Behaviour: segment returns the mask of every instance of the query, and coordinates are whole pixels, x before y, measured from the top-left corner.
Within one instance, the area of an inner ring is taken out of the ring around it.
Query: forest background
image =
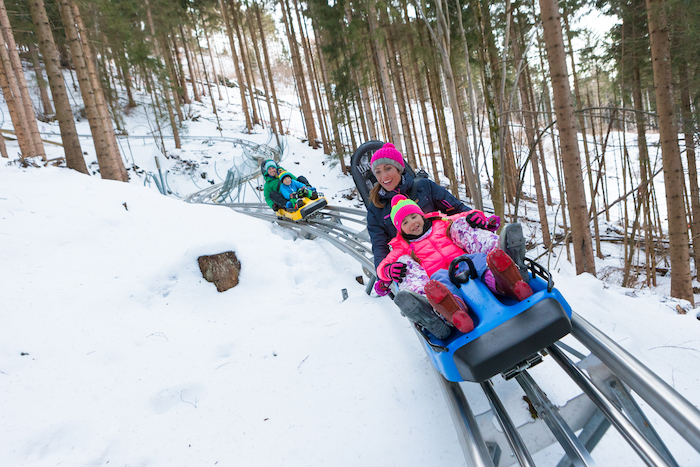
[[[700,235],[700,202],[695,155],[697,121],[700,5],[690,0],[579,1],[534,0],[398,1],[214,1],[0,0],[0,25],[4,47],[0,47],[0,84],[12,121],[12,130],[2,130],[18,139],[22,165],[53,163],[89,174],[75,126],[75,118],[88,119],[101,178],[126,181],[139,169],[124,162],[116,137],[124,133],[123,116],[136,106],[134,89],[149,92],[155,117],[153,130],[167,158],[170,138],[177,149],[188,119],[197,118],[188,105],[194,100],[210,105],[221,129],[214,87],[237,87],[248,133],[258,125],[278,135],[290,133],[281,116],[277,89],[292,84],[303,116],[305,140],[338,162],[345,173],[350,153],[366,140],[392,141],[414,167],[426,167],[434,179],[477,208],[491,210],[509,222],[522,218],[521,199],[528,196],[537,203],[542,245],[550,251],[561,244],[579,273],[597,274],[594,256],[603,257],[602,241],[622,244],[624,261],[619,275],[621,286],[655,285],[657,275],[671,275],[671,296],[694,302],[692,280],[699,251],[693,244]],[[65,157],[48,161],[37,121],[58,120]],[[575,19],[592,8],[594,14],[618,18],[604,38],[574,27]],[[33,67],[41,106],[34,106],[23,67]],[[608,185],[607,165],[620,165],[622,178],[614,189]],[[76,116],[66,86],[80,92],[84,106]],[[660,199],[653,185],[663,176],[665,199]],[[620,210],[611,235],[609,224],[613,206]],[[0,153],[9,158],[4,143],[0,138]],[[609,227],[601,232],[602,218]],[[555,205],[556,216],[547,216]]]

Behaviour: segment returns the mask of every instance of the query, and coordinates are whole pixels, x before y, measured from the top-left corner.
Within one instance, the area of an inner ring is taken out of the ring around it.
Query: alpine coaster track
[[[495,467],[508,465],[535,466],[531,454],[557,441],[566,454],[557,466],[596,466],[590,453],[612,424],[647,466],[679,466],[633,397],[632,392],[642,399],[700,454],[700,411],[638,360],[587,321],[573,312],[571,333],[590,353],[585,355],[560,342],[546,348],[540,356],[549,355],[584,392],[561,407],[555,406],[527,371],[528,364],[512,369],[506,377],[516,379],[536,411],[537,422],[516,427],[490,380],[479,383],[491,407],[491,411],[475,416],[459,383],[448,382],[436,369],[436,375],[447,401],[467,465],[477,467]],[[295,222],[279,218],[264,203],[217,204],[251,216],[273,222],[306,238],[323,238],[358,261],[369,279],[368,294],[375,280],[371,246],[365,223],[366,210],[328,206],[303,221]],[[190,197],[185,201],[210,203],[201,197]],[[495,430],[491,418],[496,417],[503,431]]]

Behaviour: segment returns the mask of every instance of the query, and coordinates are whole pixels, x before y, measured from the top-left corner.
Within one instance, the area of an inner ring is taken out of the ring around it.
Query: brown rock
[[[222,292],[238,285],[241,266],[240,262],[233,251],[228,251],[220,254],[205,256],[200,256],[198,259],[200,269],[205,280],[212,282],[216,285],[218,292]]]

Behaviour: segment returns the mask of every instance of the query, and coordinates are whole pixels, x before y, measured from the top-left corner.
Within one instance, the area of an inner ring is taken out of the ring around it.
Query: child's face
[[[292,181],[291,177],[285,177],[282,181],[282,183],[288,186],[289,185],[291,185],[291,181]]]
[[[380,184],[385,190],[390,191],[394,190],[399,184],[401,180],[401,174],[395,166],[390,164],[379,164],[375,169],[374,174],[377,180]]]
[[[267,171],[268,175],[273,176],[271,177],[276,177],[277,175],[277,169],[274,167],[269,167]]]
[[[401,229],[404,234],[415,235],[421,234],[424,226],[424,217],[416,213],[411,213],[404,218],[401,224]]]

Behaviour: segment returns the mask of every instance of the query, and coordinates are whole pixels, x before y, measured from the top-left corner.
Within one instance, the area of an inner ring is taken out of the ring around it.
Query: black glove
[[[385,275],[389,277],[393,280],[398,283],[402,282],[406,275],[407,267],[405,263],[398,262],[394,262],[389,264],[385,266],[384,271]]]
[[[308,192],[306,188],[304,187],[302,187],[297,190],[297,197],[302,198],[307,196],[308,194]]]
[[[295,192],[290,194],[290,199],[294,199],[297,198],[297,193]]]

